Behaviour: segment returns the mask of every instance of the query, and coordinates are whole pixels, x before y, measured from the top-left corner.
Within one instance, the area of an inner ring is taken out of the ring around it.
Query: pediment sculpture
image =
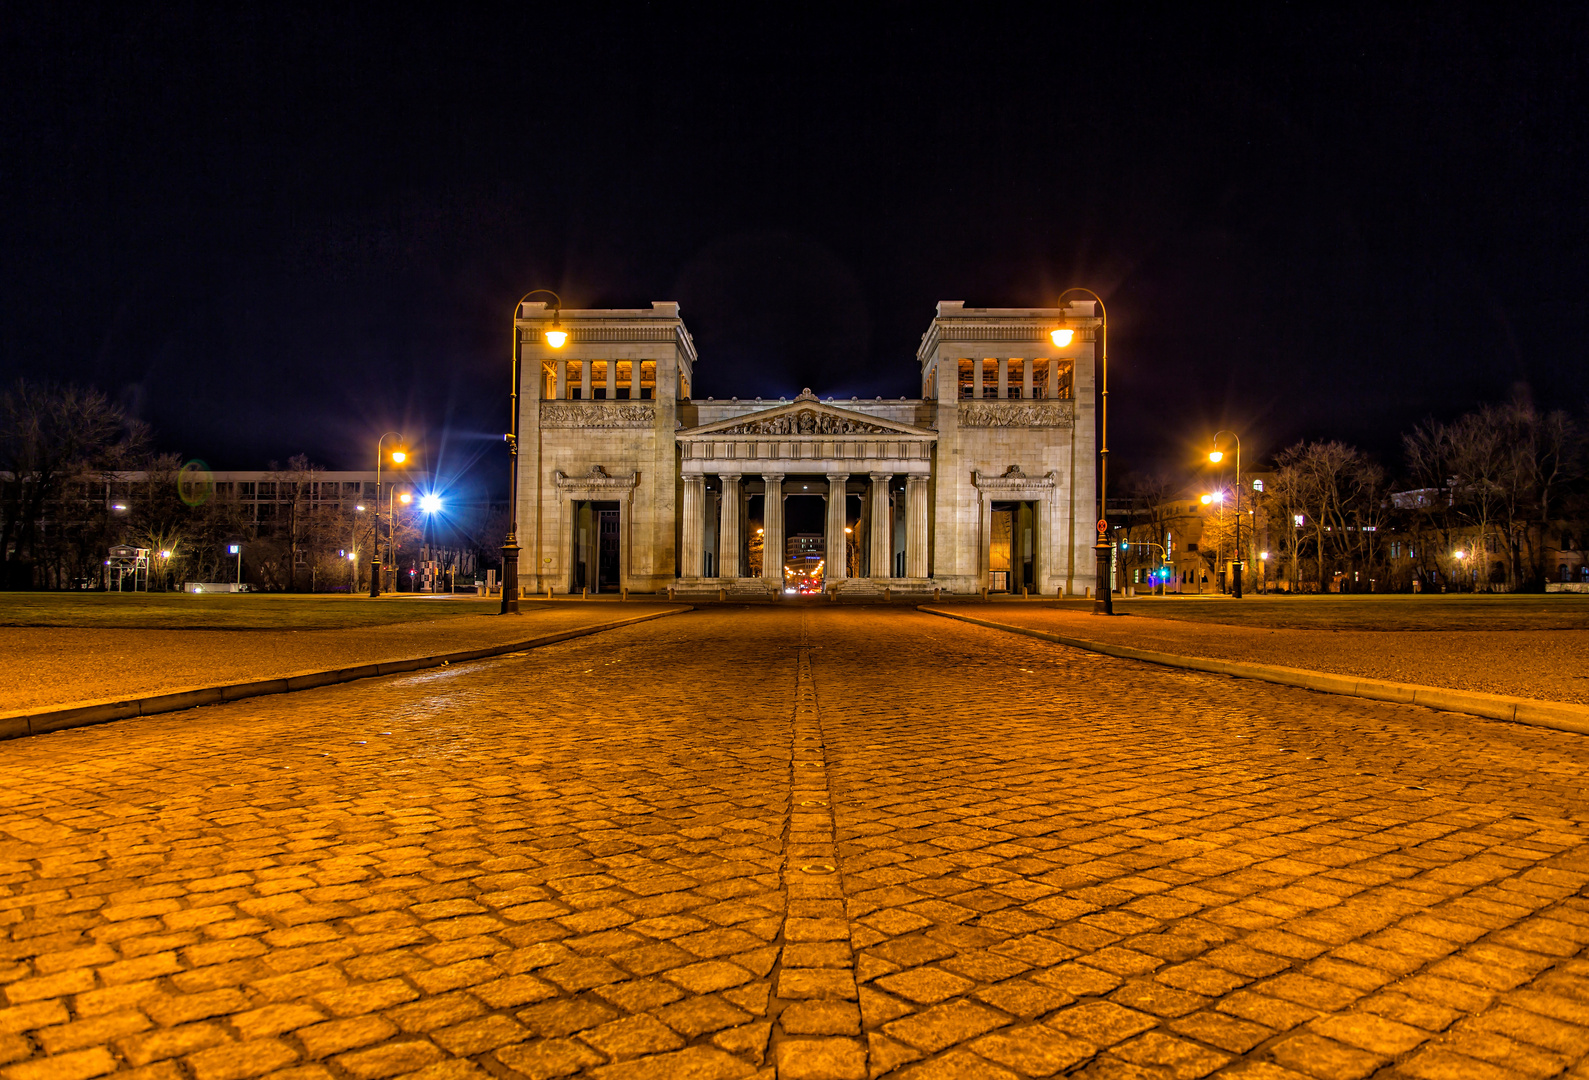
[[[809,409],[802,409],[796,412],[788,412],[754,419],[721,430],[713,434],[800,435],[898,434],[896,430],[845,416]]]

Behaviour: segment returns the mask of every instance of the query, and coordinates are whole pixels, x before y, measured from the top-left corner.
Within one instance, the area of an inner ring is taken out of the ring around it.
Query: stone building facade
[[[941,301],[919,347],[920,398],[841,401],[805,393],[793,398],[717,401],[692,399],[697,350],[675,303],[654,302],[649,309],[563,310],[558,315],[567,343],[553,350],[543,336],[553,314],[543,303],[522,303],[515,319],[523,356],[519,454],[520,577],[525,592],[729,590],[737,594],[783,593],[784,561],[761,553],[785,551],[785,502],[793,496],[825,497],[826,583],[843,591],[1001,591],[1075,595],[1094,588],[1096,496],[1094,352],[1101,321],[1091,300],[1045,309],[972,308]],[[1050,333],[1061,326],[1075,331],[1071,344],[1057,348]]]

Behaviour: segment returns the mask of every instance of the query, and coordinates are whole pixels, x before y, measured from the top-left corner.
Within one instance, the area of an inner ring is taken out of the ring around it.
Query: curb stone
[[[1322,692],[1413,705],[1589,735],[1589,706],[1373,679],[1294,668],[1167,653],[1062,636],[1054,633],[939,610],[919,604],[917,609],[928,614],[1031,637],[1097,653],[1172,667],[1253,679]]]
[[[135,717],[153,715],[246,698],[297,691],[375,677],[494,657],[692,611],[694,606],[680,605],[672,609],[561,631],[521,641],[468,650],[370,663],[347,668],[307,672],[294,675],[203,687],[133,699],[95,702],[62,708],[0,714],[0,741]]]

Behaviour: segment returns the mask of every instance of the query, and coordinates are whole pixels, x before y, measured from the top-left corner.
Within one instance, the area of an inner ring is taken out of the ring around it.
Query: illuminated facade
[[[792,497],[824,498],[826,586],[843,592],[898,591],[1081,593],[1093,587],[1096,504],[1093,354],[1100,322],[1091,300],[1048,309],[983,309],[942,301],[918,348],[920,398],[835,401],[805,392],[794,398],[717,401],[691,399],[697,351],[674,303],[653,303],[649,309],[560,311],[568,343],[553,350],[543,336],[553,313],[542,303],[522,303],[516,323],[525,360],[519,460],[521,579],[523,591],[729,591],[737,596],[783,593],[785,565],[752,554],[786,551],[785,504]],[[1049,333],[1062,324],[1075,330],[1073,342],[1056,348]]]

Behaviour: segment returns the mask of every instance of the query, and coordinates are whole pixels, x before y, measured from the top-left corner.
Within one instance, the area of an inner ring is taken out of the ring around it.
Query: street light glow
[[[391,452],[391,460],[395,463],[402,464],[406,459],[407,455],[405,451],[399,449]]]
[[[1208,454],[1210,462],[1215,463],[1219,463],[1223,457],[1223,452],[1217,449],[1215,449]]]
[[[410,493],[404,492],[398,496],[398,501],[404,505],[409,505],[412,501],[412,497]]]
[[[1051,331],[1050,336],[1052,341],[1055,346],[1061,348],[1069,346],[1072,342],[1074,334],[1073,330],[1069,328],[1061,328]]]
[[[551,348],[561,348],[565,343],[568,336],[566,332],[560,329],[548,329],[545,333],[545,337],[548,343]]]
[[[420,503],[421,509],[427,513],[434,513],[440,511],[442,504],[441,498],[437,495],[433,493],[429,493],[422,496]]]

